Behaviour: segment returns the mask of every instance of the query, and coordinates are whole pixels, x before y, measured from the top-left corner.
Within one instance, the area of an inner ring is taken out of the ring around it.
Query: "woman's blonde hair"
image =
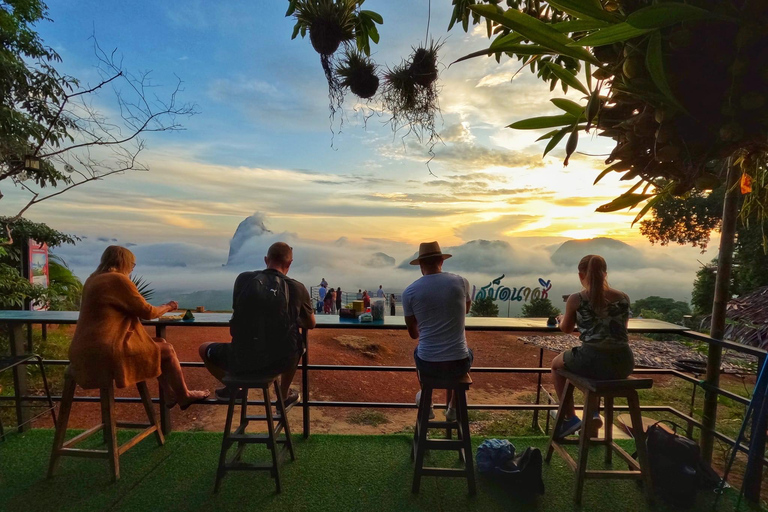
[[[98,274],[108,272],[118,272],[126,274],[130,273],[133,269],[135,265],[135,256],[131,251],[124,247],[113,245],[106,248],[101,257],[101,261],[94,274]]]
[[[585,276],[584,280],[589,296],[589,301],[594,311],[600,311],[604,309],[605,291],[607,284],[606,276],[607,272],[607,265],[604,259],[598,255],[587,255],[581,259],[578,265],[578,271]]]

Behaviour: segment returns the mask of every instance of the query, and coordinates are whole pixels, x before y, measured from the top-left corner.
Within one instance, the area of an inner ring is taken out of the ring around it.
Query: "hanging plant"
[[[413,60],[408,60],[386,71],[382,88],[382,101],[384,109],[390,112],[391,116],[390,122],[394,132],[407,127],[407,134],[414,132],[421,143],[426,139],[428,143],[432,143],[438,136],[435,130],[435,115],[439,110],[437,89],[435,80],[428,86],[421,85],[416,82],[412,69]]]
[[[428,47],[421,47],[414,49],[414,53],[411,58],[411,64],[409,69],[413,77],[414,82],[419,85],[424,87],[428,87],[437,80],[438,76],[437,62],[437,53],[442,44],[432,41]]]
[[[376,66],[369,57],[358,51],[348,49],[345,53],[343,60],[336,68],[336,73],[342,86],[347,87],[356,95],[361,98],[368,99],[375,95],[379,85],[379,78],[376,72]]]
[[[291,38],[295,39],[299,34],[304,38],[308,32],[312,47],[321,55],[321,64],[329,86],[329,105],[331,125],[336,112],[341,109],[343,102],[343,88],[348,78],[336,76],[332,57],[342,44],[348,48],[354,39],[358,50],[370,57],[370,40],[377,44],[380,38],[375,24],[383,24],[383,19],[378,13],[360,9],[365,0],[289,0],[289,6],[285,16],[293,16],[296,20]]]

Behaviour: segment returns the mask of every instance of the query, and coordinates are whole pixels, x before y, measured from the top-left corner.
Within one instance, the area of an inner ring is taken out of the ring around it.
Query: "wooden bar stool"
[[[228,375],[222,380],[229,390],[230,396],[214,491],[218,492],[221,482],[227,471],[236,470],[268,470],[275,481],[277,494],[281,492],[279,467],[287,447],[291,460],[295,459],[287,413],[297,402],[285,407],[277,376],[235,377]],[[242,454],[247,444],[266,444],[271,453],[272,464],[248,463],[241,461]],[[252,416],[247,415],[247,397],[249,389],[261,389],[264,400],[265,415]],[[263,421],[267,422],[268,434],[245,434],[246,428],[251,421]],[[240,423],[235,431],[231,432],[234,410],[238,398],[240,398]],[[277,414],[273,414],[270,396],[270,386],[274,387],[276,398],[276,406]],[[227,462],[227,451],[236,442],[238,446],[231,460]],[[277,444],[282,444],[283,448],[278,451]],[[281,431],[285,435],[280,438]]]
[[[466,393],[472,383],[469,373],[457,379],[438,379],[419,375],[421,387],[421,393],[411,452],[411,457],[415,462],[412,492],[419,493],[421,476],[450,477],[466,477],[470,495],[476,495],[475,477],[467,409]],[[435,389],[451,389],[456,397],[456,421],[430,421],[429,416],[432,400],[432,396]],[[425,452],[430,449],[439,450],[458,450],[460,460],[465,468],[449,468],[423,467]],[[428,432],[430,428],[445,428],[449,439],[428,439]],[[457,440],[451,439],[451,429],[457,429]]]
[[[66,373],[60,410],[56,428],[49,466],[48,478],[53,476],[60,458],[64,456],[69,456],[108,459],[113,481],[120,479],[119,457],[153,432],[160,447],[164,444],[164,438],[155,414],[146,382],[137,382],[136,386],[149,421],[149,423],[133,423],[116,421],[115,408],[114,386],[105,387],[100,389],[100,397],[102,422],[65,442],[66,431],[77,385],[68,368]],[[106,449],[78,449],[72,447],[102,429]],[[143,429],[138,434],[122,445],[118,445],[116,436],[118,428]]]
[[[580,504],[585,478],[607,479],[611,478],[624,479],[641,479],[648,499],[652,503],[653,497],[646,444],[637,391],[639,389],[650,389],[654,383],[651,379],[595,380],[586,378],[564,370],[559,370],[560,374],[567,379],[564,396],[559,408],[547,449],[546,462],[550,461],[553,451],[557,451],[576,474],[575,493],[575,502]],[[635,439],[638,461],[633,458],[613,441],[613,404],[615,398],[627,398]],[[563,405],[572,397],[575,387],[584,393],[584,406],[581,429],[578,440],[555,437],[564,420]],[[630,470],[587,470],[587,463],[590,444],[602,444],[606,446],[605,463],[610,465],[614,450],[629,466]],[[594,417],[599,411],[601,397],[605,403],[605,438],[589,438]],[[576,463],[563,446],[570,444],[579,444]]]

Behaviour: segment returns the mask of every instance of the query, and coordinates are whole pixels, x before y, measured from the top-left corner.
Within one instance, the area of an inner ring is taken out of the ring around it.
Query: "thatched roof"
[[[725,339],[768,350],[768,286],[764,286],[749,294],[733,299],[728,303],[726,311],[726,318]],[[707,317],[702,324],[709,326],[712,318]]]

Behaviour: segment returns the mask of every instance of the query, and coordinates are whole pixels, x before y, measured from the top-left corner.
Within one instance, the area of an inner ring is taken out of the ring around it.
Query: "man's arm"
[[[298,320],[299,326],[306,329],[313,329],[316,325],[316,321],[314,311],[309,294],[303,286],[302,284],[301,286],[304,290],[305,297],[303,298]]]
[[[419,332],[416,317],[412,315],[410,316],[405,316],[405,321],[407,328],[409,336],[413,339],[419,339]]]
[[[464,282],[465,296],[465,314],[469,314],[471,307],[472,300],[471,298],[469,284],[468,280],[466,278],[462,278]]]

